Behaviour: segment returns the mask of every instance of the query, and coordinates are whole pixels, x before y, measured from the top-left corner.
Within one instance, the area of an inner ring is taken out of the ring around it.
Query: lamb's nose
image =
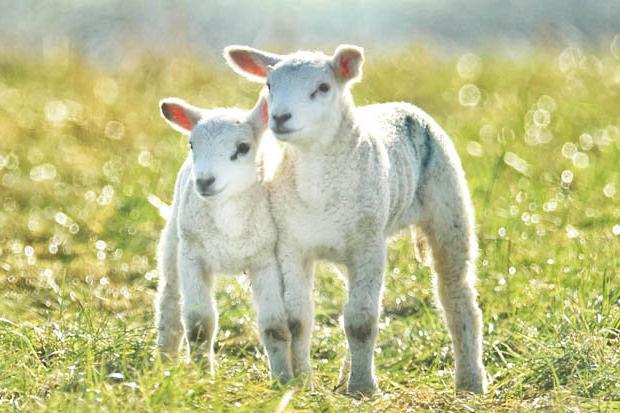
[[[211,176],[212,177],[205,178],[201,178],[196,180],[196,184],[200,191],[202,192],[206,192],[209,188],[215,181],[215,177]]]
[[[277,115],[272,115],[272,117],[275,122],[277,127],[279,127],[284,123],[289,120],[292,116],[290,113],[283,113],[285,114]]]

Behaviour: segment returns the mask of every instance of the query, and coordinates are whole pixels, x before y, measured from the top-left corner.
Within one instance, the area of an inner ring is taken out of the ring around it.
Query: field
[[[438,58],[420,48],[392,57],[367,56],[363,82],[353,89],[357,104],[405,99],[425,109],[447,130],[460,152],[475,204],[480,251],[478,266],[480,301],[484,316],[484,359],[492,382],[487,396],[454,394],[452,377],[453,361],[449,338],[434,304],[431,273],[416,263],[407,234],[390,243],[383,314],[376,353],[376,367],[383,394],[362,401],[333,393],[345,343],[339,320],[344,299],[344,285],[325,264],[319,267],[316,290],[317,320],[313,344],[314,390],[270,382],[265,354],[259,343],[247,276],[220,279],[217,296],[221,317],[216,349],[218,364],[215,380],[200,365],[161,364],[156,357],[152,302],[157,282],[154,252],[163,221],[159,212],[170,202],[176,173],[188,150],[184,138],[167,127],[159,116],[157,103],[164,96],[180,96],[200,106],[252,106],[259,87],[235,76],[221,61],[205,62],[188,55],[168,60],[148,56],[127,59],[117,71],[108,72],[74,56],[58,56],[40,60],[2,54],[0,65],[0,410],[15,411],[342,411],[620,411],[620,43],[596,54],[574,48],[513,58],[469,54],[453,58]]]

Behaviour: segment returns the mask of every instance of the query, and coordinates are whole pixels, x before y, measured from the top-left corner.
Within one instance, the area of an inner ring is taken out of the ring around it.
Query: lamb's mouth
[[[271,128],[272,132],[277,135],[288,135],[292,134],[301,130],[301,128],[299,129],[293,129],[275,128]]]
[[[209,191],[211,190],[205,191],[200,191],[197,187],[196,189],[196,193],[197,191],[198,195],[204,198],[207,198],[212,197],[222,192],[225,188],[225,187],[222,188],[216,191]]]

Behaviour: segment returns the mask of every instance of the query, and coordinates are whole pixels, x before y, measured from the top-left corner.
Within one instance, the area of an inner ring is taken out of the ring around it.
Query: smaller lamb
[[[161,235],[158,253],[160,279],[156,303],[159,351],[164,358],[173,358],[178,353],[184,331],[193,359],[207,359],[212,375],[214,370],[213,344],[219,316],[213,297],[215,274],[233,274],[247,271],[250,277],[258,315],[258,323],[261,339],[267,350],[273,377],[285,383],[292,375],[290,348],[291,336],[281,294],[282,290],[281,277],[275,256],[276,229],[269,209],[267,191],[261,182],[262,171],[258,147],[267,123],[267,103],[262,96],[250,112],[234,109],[203,110],[190,105],[180,99],[168,98],[160,102],[161,114],[173,128],[189,136],[191,153],[181,168],[177,178],[171,214]]]

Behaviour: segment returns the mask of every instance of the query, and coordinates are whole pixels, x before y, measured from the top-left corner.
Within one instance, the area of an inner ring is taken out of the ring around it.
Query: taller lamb
[[[439,298],[452,340],[456,363],[455,378],[457,389],[481,393],[485,391],[486,377],[482,361],[481,313],[476,303],[475,264],[477,249],[471,200],[460,160],[450,139],[429,115],[409,103],[389,103],[355,107],[349,88],[352,83],[360,80],[364,53],[360,47],[342,45],[331,57],[319,52],[298,52],[287,55],[279,55],[241,46],[227,47],[224,54],[230,66],[238,73],[252,80],[265,82],[269,90],[269,126],[276,138],[285,143],[283,159],[271,182],[271,202],[279,232],[277,252],[283,276],[285,308],[292,337],[292,358],[294,375],[311,375],[310,342],[314,319],[311,293],[313,282],[312,263],[319,259],[343,264],[348,270],[348,299],[344,309],[344,324],[350,353],[342,374],[349,393],[372,394],[377,388],[374,372],[373,352],[377,334],[386,258],[386,239],[403,228],[413,225],[423,234],[431,248]]]

